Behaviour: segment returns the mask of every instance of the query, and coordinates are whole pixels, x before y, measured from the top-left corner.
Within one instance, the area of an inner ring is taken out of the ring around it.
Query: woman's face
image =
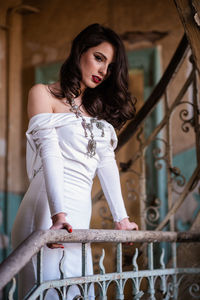
[[[95,88],[97,86],[109,76],[110,72],[111,63],[113,63],[115,51],[114,52],[114,47],[108,42],[103,42],[97,46],[90,48],[85,52],[81,55],[80,62],[80,66],[82,75],[81,86],[81,90],[83,90],[87,87],[91,88]]]

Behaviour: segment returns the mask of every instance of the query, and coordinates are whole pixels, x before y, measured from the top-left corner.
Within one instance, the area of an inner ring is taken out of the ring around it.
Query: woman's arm
[[[66,228],[69,232],[73,231],[71,225],[66,222],[66,213],[63,208],[64,191],[63,186],[63,160],[59,145],[57,134],[55,128],[51,129],[39,130],[33,133],[33,138],[38,148],[41,157],[44,174],[45,182],[48,198],[50,210],[52,218],[52,225],[51,229],[59,229]],[[31,88],[28,98],[28,117],[30,118],[37,114],[44,113],[53,113],[53,103],[46,86],[41,84],[37,84]],[[51,244],[50,246],[51,248],[64,247],[59,244]]]
[[[114,151],[110,148],[110,153],[107,153],[107,156],[102,160],[97,172],[103,191],[109,206],[115,223],[115,229],[122,230],[138,230],[137,224],[129,221],[126,211],[121,191],[121,188],[119,172],[114,155]]]

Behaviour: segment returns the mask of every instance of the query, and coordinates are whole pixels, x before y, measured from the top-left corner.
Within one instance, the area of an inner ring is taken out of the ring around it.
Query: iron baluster
[[[151,244],[148,244],[148,269],[152,271],[153,269],[154,271],[154,267],[153,252],[153,243],[149,243]],[[148,276],[149,285],[148,290],[149,295],[150,293],[150,299],[152,300],[156,300],[155,295],[154,276],[150,275],[151,276]]]
[[[87,273],[87,246],[89,246],[85,243],[82,243],[82,276],[85,277]],[[84,298],[82,299],[86,300],[89,300],[88,295],[88,287],[87,283],[84,283],[83,286],[84,294]]]
[[[122,274],[122,243],[118,243],[117,246],[117,273]],[[116,300],[124,300],[123,285],[123,281],[120,275],[120,279],[117,282],[117,287]]]

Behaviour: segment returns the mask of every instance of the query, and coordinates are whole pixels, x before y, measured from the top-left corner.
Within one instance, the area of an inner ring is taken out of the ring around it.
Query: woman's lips
[[[92,76],[93,82],[98,83],[100,83],[102,79],[100,77],[93,75]]]

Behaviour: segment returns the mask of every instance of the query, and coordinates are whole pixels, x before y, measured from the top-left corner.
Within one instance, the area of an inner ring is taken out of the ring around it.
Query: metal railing
[[[121,300],[126,299],[124,290],[128,279],[131,279],[132,289],[132,299],[147,299],[142,297],[145,295],[150,299],[156,299],[157,291],[163,297],[158,299],[178,299],[178,290],[184,276],[190,275],[200,275],[200,267],[193,268],[177,267],[176,247],[176,243],[193,242],[200,242],[200,232],[170,232],[148,231],[137,231],[97,230],[76,230],[72,233],[66,233],[66,230],[52,230],[44,231],[40,230],[35,232],[26,239],[0,266],[0,289],[4,287],[12,278],[16,274],[22,269],[33,256],[37,254],[37,282],[29,294],[25,299],[43,299],[50,288],[56,290],[59,298],[64,300],[71,285],[78,285],[80,292],[76,299],[88,300],[88,289],[91,284],[97,284],[99,299],[103,300],[107,300],[107,290],[113,281],[116,285],[116,293],[115,300]],[[42,274],[42,259],[43,245],[54,242],[77,243],[82,243],[82,277],[65,278],[62,266],[62,262],[65,258],[65,250],[63,250],[63,256],[60,263],[60,278],[49,281],[44,281]],[[110,273],[106,273],[103,261],[105,253],[102,250],[102,255],[99,260],[100,273],[88,276],[86,274],[86,260],[87,251],[85,251],[87,243],[102,243],[100,242],[112,243],[116,243],[116,272]],[[128,271],[123,271],[123,259],[122,244],[127,242],[142,243],[147,243],[148,268],[144,270],[139,270],[137,261],[138,255],[138,248],[133,249],[132,270]],[[164,260],[164,249],[160,254],[160,267],[155,269],[154,262],[154,244],[159,242],[168,242],[173,244],[172,267],[166,267]],[[194,281],[192,285],[188,287],[188,292],[191,297],[196,296],[194,292],[197,285]],[[13,295],[15,288],[15,281],[13,278],[13,283],[10,290],[9,299],[13,299]],[[145,292],[140,284],[145,278],[146,282]]]

